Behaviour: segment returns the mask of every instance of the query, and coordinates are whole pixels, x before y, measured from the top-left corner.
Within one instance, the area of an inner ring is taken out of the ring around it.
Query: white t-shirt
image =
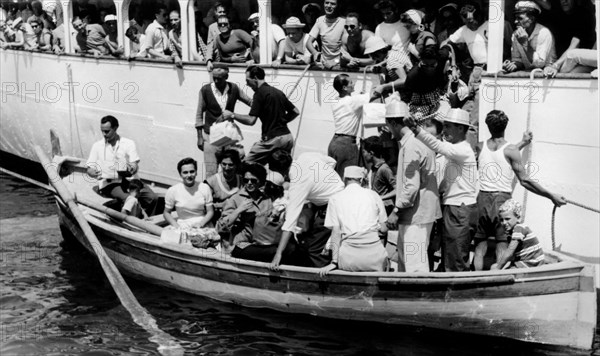
[[[382,38],[385,43],[393,47],[398,45],[407,46],[409,42],[410,34],[404,25],[399,20],[393,23],[389,23],[383,22],[378,25],[375,30],[375,35]]]
[[[360,121],[362,117],[362,109],[363,105],[369,103],[370,98],[370,94],[359,94],[357,95],[345,96],[332,106],[335,130],[335,133],[356,136],[358,132]]]
[[[211,189],[208,185],[204,183],[196,182],[193,187],[188,187],[181,183],[171,186],[167,191],[165,195],[165,208],[176,211],[179,220],[186,220],[192,218],[200,217],[206,215],[206,206],[213,205],[213,199]]]
[[[465,24],[452,34],[449,36],[449,40],[454,43],[466,43],[471,57],[475,64],[487,64],[487,54],[488,32],[488,22],[486,21],[475,31],[470,30]]]

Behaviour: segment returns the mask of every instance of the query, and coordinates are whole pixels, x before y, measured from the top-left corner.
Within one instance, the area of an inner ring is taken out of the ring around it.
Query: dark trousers
[[[299,225],[303,230],[298,236],[298,247],[297,256],[299,265],[310,267],[323,267],[329,264],[331,260],[331,253],[323,254],[324,248],[331,234],[331,230],[324,226],[325,216],[327,205],[319,207],[312,204],[306,204],[303,209],[299,221]]]
[[[471,242],[475,232],[477,221],[477,208],[476,204],[468,205],[462,205],[458,206],[446,205],[443,206],[443,216],[442,249],[445,271],[449,272],[466,271],[470,271],[469,256]]]
[[[343,179],[344,173],[344,169],[348,166],[355,166],[359,164],[359,154],[358,147],[356,144],[356,137],[335,134],[328,147],[328,155],[336,160],[335,170]]]
[[[156,215],[157,211],[158,200],[158,196],[152,190],[148,185],[144,184],[144,187],[140,191],[139,195],[137,199],[142,207],[146,212],[148,216]],[[129,194],[125,192],[127,189],[127,183],[129,183],[125,181],[122,183],[116,183],[110,184],[104,188],[100,191],[102,195],[118,199],[123,203]]]
[[[258,245],[252,244],[242,249],[236,246],[235,246],[231,253],[231,257],[263,262],[271,262],[277,250],[278,245]],[[289,241],[282,255],[281,264],[295,264],[295,256],[296,246],[295,241]]]

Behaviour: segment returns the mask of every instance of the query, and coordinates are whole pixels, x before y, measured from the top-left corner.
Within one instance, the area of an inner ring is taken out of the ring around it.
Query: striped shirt
[[[511,235],[511,239],[519,241],[519,245],[516,250],[514,263],[516,267],[523,268],[541,266],[544,262],[544,254],[538,239],[534,232],[528,227],[518,223],[513,229]]]

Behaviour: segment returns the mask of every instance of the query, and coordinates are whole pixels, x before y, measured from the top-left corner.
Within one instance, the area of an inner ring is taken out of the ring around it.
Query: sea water
[[[158,355],[157,346],[149,340],[150,335],[135,324],[114,293],[95,258],[84,250],[64,243],[60,231],[53,197],[49,192],[0,173],[0,355]],[[600,355],[600,336],[597,332],[593,351],[582,351],[547,347],[500,339],[411,327],[390,326],[368,323],[328,320],[308,316],[290,315],[263,309],[249,309],[221,303],[131,279],[126,279],[136,298],[156,319],[160,328],[178,340],[188,354],[195,355],[503,355]]]

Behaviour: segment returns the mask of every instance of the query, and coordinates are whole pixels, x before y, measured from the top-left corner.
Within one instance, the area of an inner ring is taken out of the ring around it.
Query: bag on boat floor
[[[238,142],[243,140],[243,137],[241,131],[237,125],[229,121],[223,121],[225,122],[216,123],[211,126],[210,131],[210,144],[211,144],[217,147],[222,147],[228,145],[234,144]]]

